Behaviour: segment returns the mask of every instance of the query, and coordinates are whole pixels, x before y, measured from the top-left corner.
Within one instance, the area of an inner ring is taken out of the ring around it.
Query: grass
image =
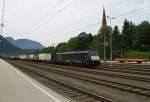
[[[148,58],[150,61],[150,52],[143,52],[135,51],[131,51],[127,53],[126,53],[125,57],[130,58]]]

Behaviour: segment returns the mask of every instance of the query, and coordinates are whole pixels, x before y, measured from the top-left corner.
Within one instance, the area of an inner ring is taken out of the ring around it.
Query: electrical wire
[[[54,16],[55,17],[59,14],[61,13],[74,4],[76,0],[73,0],[73,1],[68,4],[68,5],[64,7],[60,10],[56,12],[56,13],[46,20],[40,24],[34,29],[32,29],[34,30],[30,32],[33,32],[35,31],[45,24],[48,24],[53,18],[54,20]]]
[[[50,14],[48,13],[58,7],[59,3],[60,5],[63,0],[59,0],[53,7],[50,7],[50,8],[46,14],[44,16],[40,17],[39,21],[44,20],[42,19],[48,16],[47,14]]]
[[[89,27],[98,25],[99,23],[98,22],[96,23],[90,24],[77,29],[64,33],[63,34],[75,32],[75,31],[87,28],[89,28]]]
[[[125,1],[123,0],[121,1],[111,5],[109,9],[111,9],[123,3]]]
[[[91,27],[93,27],[99,25],[99,23],[92,23],[94,24],[90,24],[77,29],[64,33],[58,35],[67,35],[77,31]],[[60,39],[65,36],[59,36],[59,40]],[[53,37],[54,37],[54,36],[53,35]]]
[[[52,16],[50,17],[52,18],[50,18],[43,23],[38,26],[37,28],[38,28],[44,24],[48,23],[46,22],[51,20],[52,20],[52,19],[58,15],[58,14],[62,12],[73,4],[75,0],[72,2],[67,6],[66,6],[60,10],[55,14]],[[148,6],[136,9],[125,13],[121,14],[117,16],[114,17],[117,18],[127,15],[131,14],[135,12],[140,11],[146,8],[150,7],[150,5],[148,5]],[[99,23],[98,21],[97,23],[91,24],[85,26],[71,31],[61,34],[60,35],[66,34],[65,35],[70,33],[75,32],[79,30],[87,28],[98,25]],[[35,28],[35,30],[36,30],[36,29]]]
[[[150,6],[149,4],[148,6],[141,8],[130,11],[117,16],[114,17],[117,18],[127,15],[128,15],[135,12],[140,11],[146,8],[149,8]],[[93,24],[87,25],[78,29],[76,29],[62,34],[66,34],[65,35],[70,33],[75,32],[79,30],[84,29],[90,27],[95,26],[100,23],[97,23],[99,22]],[[138,15],[136,18],[139,17]],[[62,35],[61,33],[60,35]]]
[[[135,12],[140,11],[142,10],[150,7],[150,5],[148,5],[148,6],[136,9],[125,13],[121,14],[117,16],[114,17],[117,18],[122,17],[122,16],[131,14]]]

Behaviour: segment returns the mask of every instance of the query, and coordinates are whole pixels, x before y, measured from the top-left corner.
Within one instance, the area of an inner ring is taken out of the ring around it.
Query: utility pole
[[[106,35],[104,31],[104,63],[106,60]]]
[[[122,47],[121,48],[121,60],[123,58],[123,54]]]
[[[112,68],[112,29],[110,28],[110,65]],[[111,23],[113,19],[116,19],[113,17],[107,16],[107,18],[108,18],[110,22],[110,26],[111,27]]]
[[[2,15],[1,21],[2,19],[1,26],[1,36],[3,33],[4,22],[4,18],[5,6],[5,0],[3,2]]]

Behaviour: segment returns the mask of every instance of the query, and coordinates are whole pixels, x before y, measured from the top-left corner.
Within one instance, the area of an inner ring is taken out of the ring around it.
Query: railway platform
[[[0,59],[0,102],[70,102],[70,100],[54,92],[48,88],[39,83],[30,77],[23,73],[6,62],[4,60]]]

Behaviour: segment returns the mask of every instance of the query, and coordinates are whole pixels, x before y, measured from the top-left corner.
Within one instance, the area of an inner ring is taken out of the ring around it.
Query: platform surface
[[[70,102],[70,100],[54,92],[48,88],[39,83],[28,76],[12,66],[6,62],[4,60],[0,59],[0,102]]]

